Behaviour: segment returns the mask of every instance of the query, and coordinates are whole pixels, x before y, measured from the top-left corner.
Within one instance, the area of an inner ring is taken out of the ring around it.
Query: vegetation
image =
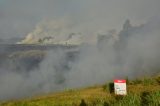
[[[120,96],[114,95],[114,91],[113,93],[111,86],[114,84],[112,83],[108,83],[104,85],[96,86],[83,89],[68,89],[63,92],[56,93],[50,94],[43,96],[34,97],[30,99],[19,100],[2,102],[1,101],[0,106],[160,106],[160,76],[159,76],[152,78],[146,77],[141,79],[137,79],[132,81],[127,78],[127,86],[128,94],[125,96]]]

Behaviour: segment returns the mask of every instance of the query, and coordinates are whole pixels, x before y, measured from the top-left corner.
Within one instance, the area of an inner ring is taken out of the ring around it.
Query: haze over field
[[[74,49],[69,52],[61,48],[50,50],[36,50],[32,48],[28,50],[21,51],[19,50],[5,54],[8,49],[1,47],[0,59],[0,99],[9,99],[30,96],[41,93],[46,93],[70,88],[86,86],[103,83],[103,82],[117,78],[124,78],[127,76],[130,78],[134,78],[143,75],[150,75],[159,73],[160,65],[160,46],[159,48],[160,40],[160,1],[158,0],[97,0],[23,0],[0,0],[0,42],[6,39],[18,37],[23,39],[17,41],[18,44],[39,44],[36,46],[51,44],[74,45],[78,45],[76,51]],[[7,55],[5,60],[3,54]]]

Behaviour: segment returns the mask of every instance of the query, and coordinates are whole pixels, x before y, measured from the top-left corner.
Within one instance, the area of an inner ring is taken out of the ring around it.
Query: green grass
[[[0,102],[0,106],[80,106],[80,104],[85,104],[88,106],[159,106],[160,104],[160,84],[159,82],[160,76],[152,78],[147,77],[139,79],[134,80],[130,80],[127,78],[128,83],[127,84],[127,96],[118,96],[114,95],[114,92],[110,92],[110,88],[109,86],[113,83],[107,83],[103,85],[90,87],[89,88],[79,89],[68,89],[63,92],[54,93],[43,96],[34,97],[30,99],[18,100],[12,101]],[[82,103],[82,99],[83,101],[85,103]]]

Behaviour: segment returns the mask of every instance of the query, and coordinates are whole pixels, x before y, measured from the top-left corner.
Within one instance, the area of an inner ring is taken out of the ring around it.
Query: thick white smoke
[[[20,44],[53,44],[72,45],[79,45],[86,42],[85,41],[86,37],[83,35],[81,34],[84,32],[77,32],[79,31],[75,28],[76,26],[69,20],[60,19],[58,20],[46,20],[42,22],[36,26],[35,30],[27,35],[25,39],[20,42],[17,43]]]

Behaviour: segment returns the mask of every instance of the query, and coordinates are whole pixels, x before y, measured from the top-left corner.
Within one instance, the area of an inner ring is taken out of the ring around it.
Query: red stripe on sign
[[[126,80],[114,80],[114,83],[126,83]]]

